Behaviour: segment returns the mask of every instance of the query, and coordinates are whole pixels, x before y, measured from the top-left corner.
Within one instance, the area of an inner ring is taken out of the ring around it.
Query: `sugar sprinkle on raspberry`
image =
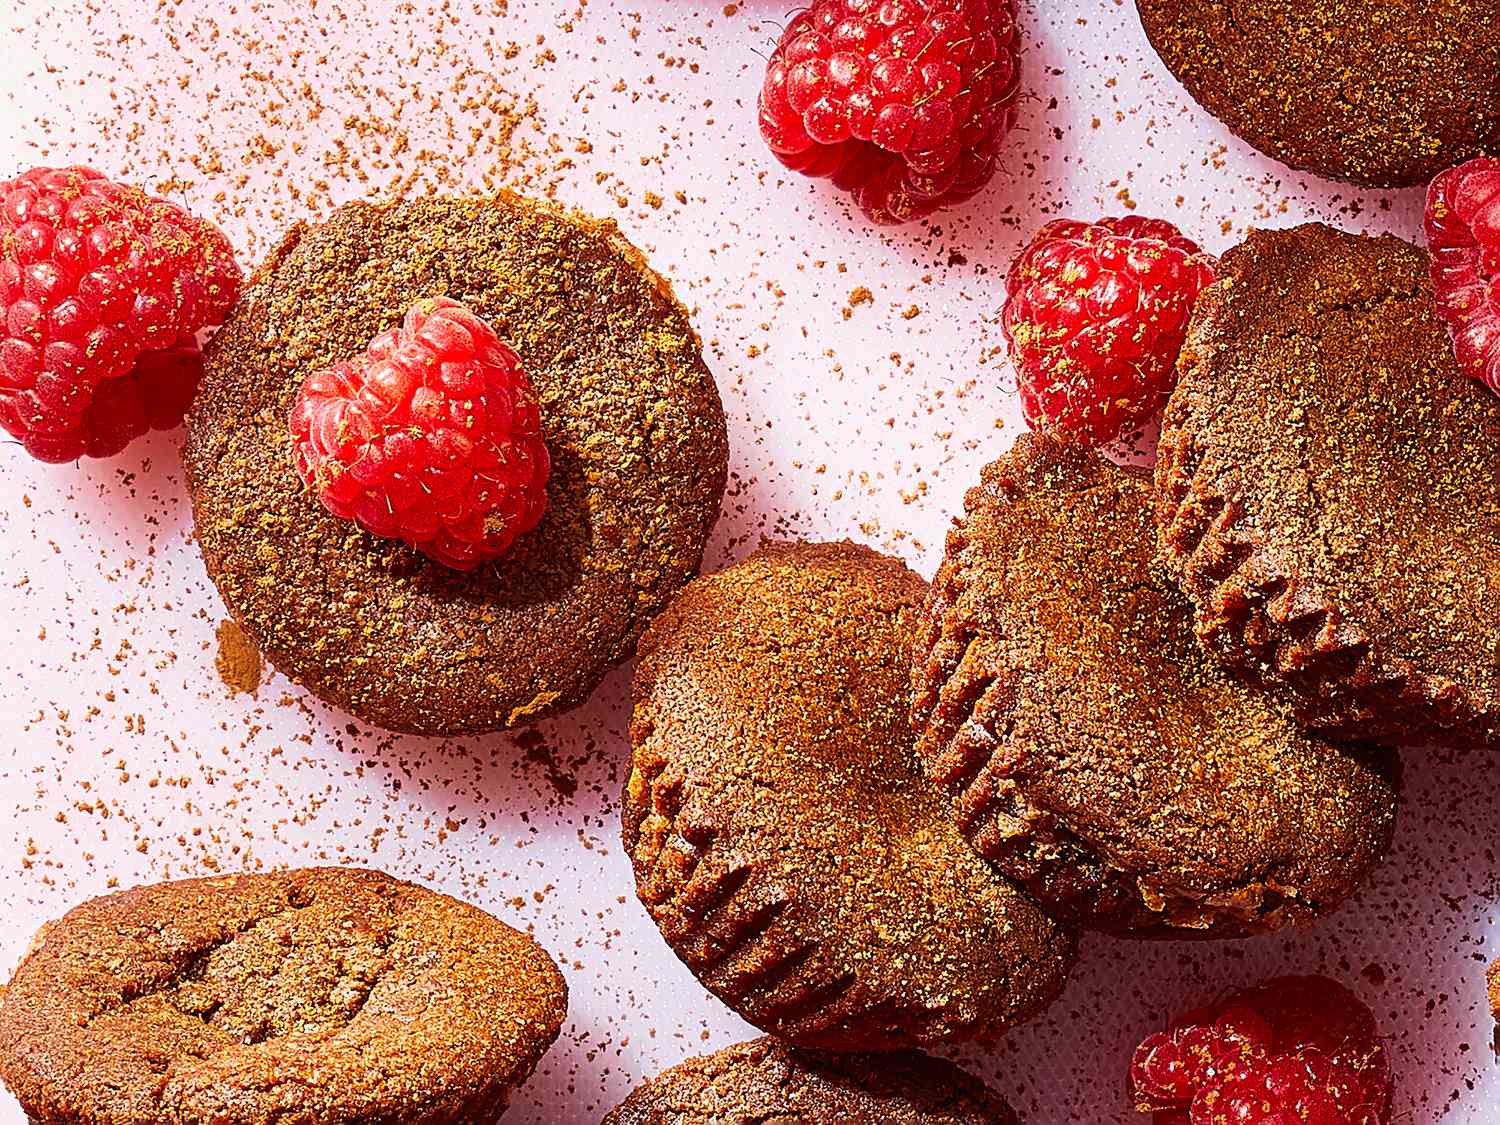
[[[435,297],[415,303],[398,326],[376,337],[360,356],[311,373],[300,390],[290,418],[296,471],[328,510],[378,536],[402,540],[448,567],[464,571],[506,554],[520,535],[536,527],[544,514],[550,461],[542,436],[537,399],[518,356],[483,319],[457,301]]]
[[[227,239],[216,226],[136,187],[115,183],[87,167],[37,168],[0,183],[0,425],[38,459],[54,462],[113,455],[151,428],[168,429],[181,422],[202,370],[193,333],[218,324],[238,295],[242,275]]]
[[[1045,225],[1010,267],[1002,318],[1027,425],[1061,439],[1097,447],[1135,431],[1161,409],[1176,382],[1175,367],[1199,293],[1214,280],[1218,262],[1165,220],[1131,216],[1089,223],[1061,219]]]
[[[1434,179],[1428,191],[1425,222],[1434,292],[1438,310],[1451,332],[1459,365],[1467,375],[1483,382],[1500,395],[1500,159],[1482,156],[1444,172]]]
[[[789,23],[770,61],[759,100],[760,131],[773,152],[787,167],[810,176],[826,177],[851,194],[872,222],[900,224],[972,197],[993,177],[1002,143],[1015,124],[1019,63],[1014,0],[816,0]]]
[[[1156,1125],[1388,1125],[1393,1085],[1388,1057],[1369,1009],[1341,984],[1321,976],[1281,977],[1232,995],[1218,1005],[1185,1013],[1168,1030],[1148,1036],[1137,1048],[1129,1070],[1136,1111],[1153,1114]]]

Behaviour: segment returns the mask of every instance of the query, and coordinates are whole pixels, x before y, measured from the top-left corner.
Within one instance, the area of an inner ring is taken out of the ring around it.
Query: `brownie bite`
[[[42,930],[0,998],[0,1075],[37,1125],[254,1125],[315,1121],[322,1125],[485,1125],[496,1120],[558,1034],[566,1011],[566,985],[555,964],[531,939],[471,905],[371,870],[314,868],[271,874],[194,879],[136,888],[84,903]]]
[[[683,1062],[637,1088],[627,1100],[605,1117],[603,1125],[747,1125],[752,1122],[774,1122],[780,1125],[1016,1125],[1017,1119],[1005,1102],[980,1082],[948,1062],[909,1052],[867,1055],[804,1051],[767,1037]]]
[[[505,193],[490,197],[438,198],[344,206],[323,226],[296,226],[264,264],[208,350],[206,374],[189,418],[185,457],[200,546],[208,569],[235,620],[278,669],[330,702],[382,728],[428,735],[511,728],[582,701],[612,665],[629,655],[641,629],[696,570],[720,505],[727,469],[726,428],[719,397],[683,308],[614,225]],[[514,346],[535,390],[552,467],[543,522],[497,561],[467,573],[447,569],[397,540],[376,537],[326,511],[296,475],[288,415],[308,373],[359,352],[419,300],[434,296],[464,302]]]
[[[1369,238],[1312,225],[1256,233],[1223,259],[1221,279],[1202,298],[1180,360],[1180,380],[1165,413],[1156,479],[1162,551],[1167,567],[1196,605],[1197,631],[1211,653],[1290,704],[1304,722],[1339,736],[1456,745],[1500,746],[1500,397],[1459,372],[1450,339],[1434,308],[1426,253],[1393,237]]]
[[[624,799],[623,834],[641,899],[670,945],[706,986],[753,1024],[798,1045],[843,1050],[888,1050],[997,1031],[1036,1012],[1058,992],[1071,959],[1072,939],[1026,896],[974,855],[951,825],[939,795],[922,777],[914,755],[907,709],[910,635],[926,586],[900,562],[854,544],[767,544],[749,559],[688,586],[643,637],[634,690],[632,767]]]
[[[1222,0],[1136,0],[1147,35],[1164,62],[1196,100],[1246,142],[1294,168],[1371,187],[1399,187],[1424,183],[1449,165],[1500,147],[1500,14],[1492,0],[1258,0],[1253,4]]]
[[[1114,467],[1092,451],[1025,434],[1010,453],[985,469],[948,541],[914,663],[914,714],[923,765],[950,797],[955,821],[976,850],[1058,915],[1095,928],[1186,937],[1237,936],[1309,920],[1340,905],[1382,855],[1391,838],[1395,804],[1391,757],[1369,749],[1344,749],[1305,733],[1258,689],[1240,682],[1202,651],[1193,633],[1191,604],[1153,568],[1155,536],[1150,478]]]

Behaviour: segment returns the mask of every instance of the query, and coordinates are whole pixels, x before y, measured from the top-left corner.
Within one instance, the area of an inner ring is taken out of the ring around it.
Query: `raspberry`
[[[1131,1080],[1137,1111],[1154,1114],[1155,1125],[1388,1125],[1392,1090],[1390,1066],[1370,1010],[1341,985],[1324,977],[1286,977],[1240,992],[1217,1007],[1186,1013],[1166,1032],[1151,1035],[1137,1048],[1131,1064]]]
[[[773,152],[787,167],[810,176],[826,177],[851,194],[872,221],[883,224],[903,223],[972,197],[993,177],[1001,144],[1015,123],[1019,67],[1014,0],[816,0],[789,23],[772,56],[759,100],[759,129]]]
[[[383,537],[401,539],[449,568],[467,570],[504,554],[519,536],[537,526],[545,509],[550,460],[542,438],[537,400],[516,353],[478,316],[458,302],[441,298],[419,301],[408,310],[401,325],[376,337],[360,356],[311,373],[300,390],[290,418],[297,472],[329,511]]]
[[[1428,191],[1425,224],[1431,259],[1431,273],[1437,307],[1452,334],[1457,358],[1463,371],[1500,394],[1500,158],[1480,157],[1436,176]]]
[[[1218,263],[1166,221],[1131,216],[1086,223],[1064,219],[1046,224],[1010,268],[1002,320],[1028,426],[1059,438],[1097,446],[1122,436],[1151,418],[1164,404],[1176,381],[1175,366],[1198,294],[1213,281]]]
[[[135,187],[117,184],[88,168],[34,169],[0,184],[0,425],[37,459],[55,462],[113,454],[151,427],[170,428],[181,421],[202,368],[192,334],[219,322],[237,296],[242,277],[228,240],[217,227]]]

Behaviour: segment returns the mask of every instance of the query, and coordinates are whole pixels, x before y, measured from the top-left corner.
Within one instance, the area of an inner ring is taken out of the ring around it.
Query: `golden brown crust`
[[[1425,253],[1392,237],[1366,238],[1311,224],[1288,231],[1258,232],[1224,258],[1220,281],[1204,293],[1180,360],[1178,386],[1165,413],[1157,472],[1158,516],[1165,564],[1197,606],[1197,632],[1211,652],[1287,700],[1305,723],[1344,737],[1500,746],[1500,398],[1458,372],[1449,339],[1433,308]]]
[[[1136,0],[1144,26],[1156,51],[1193,97],[1248,143],[1293,167],[1370,186],[1403,186],[1424,183],[1446,167],[1500,146],[1500,6],[1493,0],[1166,0]]]
[[[1071,941],[1022,894],[989,870],[959,838],[913,758],[906,706],[908,630],[924,592],[923,583],[898,561],[848,544],[770,544],[746,561],[688,586],[643,637],[634,690],[632,770],[623,805],[624,841],[634,865],[639,895],[670,944],[704,984],[755,1025],[803,1046],[880,1051],[994,1031],[1028,1016],[1056,995],[1071,958]]]
[[[726,428],[718,395],[684,311],[614,225],[505,193],[487,198],[432,198],[343,207],[323,226],[295,228],[272,253],[208,351],[208,370],[191,415],[185,456],[200,545],[210,574],[240,626],[279,669],[354,715],[391,729],[436,734],[508,728],[582,701],[611,666],[629,654],[642,627],[698,568],[706,537],[717,516],[727,473]],[[313,369],[358,351],[418,299],[437,295],[459,299],[487,318],[516,347],[537,390],[553,470],[544,522],[500,562],[465,576],[434,564],[397,541],[377,539],[326,513],[301,485],[291,464],[287,415],[302,379]]]
[[[559,1033],[566,1008],[566,985],[552,960],[529,938],[470,905],[376,872],[351,869],[301,869],[278,874],[195,879],[137,888],[87,902],[44,929],[0,997],[0,1074],[36,1123],[79,1125],[273,1125],[305,1120],[327,1125],[490,1125]]]
[[[639,1087],[604,1119],[603,1125],[743,1125],[764,1122],[780,1125],[1016,1125],[1016,1117],[1003,1100],[977,1080],[946,1061],[912,1053],[857,1055],[799,1051],[768,1037],[683,1062]]]
[[[914,716],[923,766],[949,795],[958,826],[978,851],[1063,918],[1106,929],[1212,937],[1235,936],[1308,920],[1335,907],[1354,890],[1389,844],[1396,804],[1388,757],[1344,750],[1304,733],[1265,698],[1202,653],[1191,628],[1191,605],[1153,570],[1155,536],[1149,480],[1111,466],[1093,452],[1025,434],[1009,454],[987,467],[966,500],[964,520],[951,532],[914,659]]]

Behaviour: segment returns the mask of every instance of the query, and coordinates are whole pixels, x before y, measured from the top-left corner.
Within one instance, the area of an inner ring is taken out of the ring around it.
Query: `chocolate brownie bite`
[[[276,874],[194,879],[142,887],[86,902],[43,929],[0,998],[0,1075],[38,1125],[265,1125],[270,1122],[315,1121],[323,1125],[483,1125],[495,1121],[559,1033],[566,1009],[566,985],[552,960],[531,939],[471,905],[370,870],[305,869]]]
[[[727,468],[726,428],[719,397],[683,308],[614,225],[503,193],[492,197],[438,198],[343,206],[322,226],[298,225],[274,251],[208,349],[206,374],[188,422],[186,465],[200,545],[210,574],[237,622],[279,670],[361,719],[397,731],[448,734],[509,728],[582,701],[612,665],[629,655],[642,627],[696,571],[722,498]],[[447,569],[397,541],[375,537],[324,510],[293,469],[288,414],[309,372],[362,351],[373,336],[395,325],[414,302],[430,296],[457,299],[486,319],[517,350],[537,394],[552,468],[544,520],[499,561],[467,574]]]
[[[1071,961],[1072,939],[1020,891],[987,867],[962,841],[913,756],[907,708],[910,635],[926,586],[900,562],[854,544],[767,544],[746,561],[690,584],[643,636],[634,688],[633,759],[623,806],[623,834],[640,897],[672,948],[708,988],[754,1025],[802,1046],[842,1050],[889,1050],[997,1031],[1034,1013],[1056,994]]]
[[[1196,100],[1250,145],[1295,168],[1372,187],[1398,187],[1423,183],[1448,166],[1500,146],[1500,9],[1493,0],[1260,0],[1255,4],[1224,0],[1136,0],[1145,30],[1160,57]]]
[[[1168,568],[1196,605],[1198,635],[1217,657],[1290,703],[1304,722],[1343,737],[1500,746],[1500,397],[1459,372],[1448,335],[1434,310],[1425,253],[1393,237],[1369,238],[1313,225],[1256,234],[1224,258],[1220,282],[1205,291],[1180,360],[1180,381],[1165,413],[1157,474],[1162,549]]]
[[[948,793],[957,825],[976,850],[1060,917],[1102,929],[1184,937],[1233,937],[1306,921],[1332,909],[1352,892],[1390,844],[1395,802],[1389,755],[1340,747],[1307,734],[1258,690],[1238,680],[1202,651],[1192,631],[1192,605],[1153,567],[1155,536],[1151,482],[1084,449],[1025,434],[1010,453],[985,469],[948,541],[913,664],[916,745],[928,774]]]
[[[779,1125],[1016,1125],[1016,1117],[1004,1101],[977,1080],[950,1063],[916,1053],[838,1054],[797,1050],[769,1036],[683,1062],[640,1086],[604,1119],[603,1125],[744,1125],[751,1122],[775,1122]]]

